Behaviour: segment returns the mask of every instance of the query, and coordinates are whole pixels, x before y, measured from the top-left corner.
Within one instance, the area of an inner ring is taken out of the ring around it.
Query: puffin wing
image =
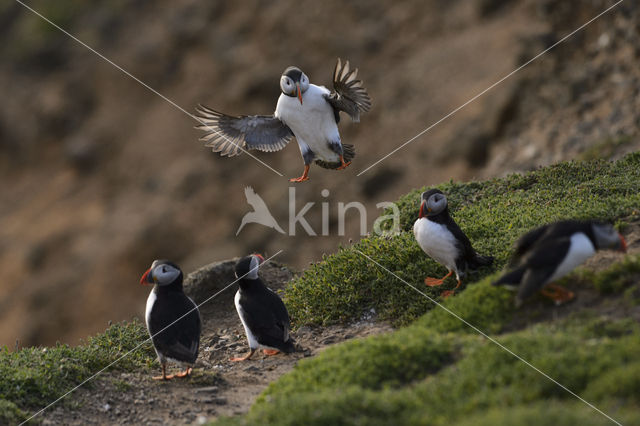
[[[171,306],[174,315],[163,318],[157,315],[150,315],[149,329],[155,348],[166,357],[185,362],[194,363],[197,357],[198,353],[201,330],[201,321],[199,313],[194,302],[186,296],[178,302],[174,301]],[[191,312],[182,318],[185,313],[191,311]]]
[[[267,152],[272,152],[281,150],[290,142],[293,136],[291,129],[278,119],[273,116],[260,115],[248,116],[232,116],[221,113],[200,104],[196,109],[198,113],[197,118],[202,122],[196,128],[201,129],[206,132],[200,139],[207,147],[211,147],[214,152],[219,152],[223,156],[238,156],[243,150],[257,150]]]
[[[576,232],[584,231],[589,225],[588,223],[574,220],[562,220],[554,223],[543,225],[528,232],[520,237],[515,244],[514,249],[514,253],[509,265],[514,265],[520,261],[527,253],[531,249],[539,243],[543,243],[550,240],[567,237]]]
[[[523,300],[545,286],[556,270],[559,264],[569,251],[571,243],[570,238],[566,237],[544,241],[534,246],[523,260],[523,266],[527,268],[522,277],[518,293],[518,299]]]
[[[346,112],[354,122],[359,122],[360,112],[368,112],[371,107],[371,100],[366,90],[363,86],[363,82],[357,78],[358,68],[350,69],[349,61],[341,62],[340,58],[338,58],[333,75],[333,83],[334,91],[328,95],[324,95],[325,99],[332,105],[337,122],[339,122],[339,112],[342,111]]]
[[[476,254],[468,237],[464,233],[455,221],[450,217],[446,224],[447,229],[451,232],[462,249],[463,258],[468,262],[474,261]]]
[[[277,348],[281,348],[288,339],[289,323],[283,324],[280,318],[281,314],[274,306],[272,298],[268,296],[266,300],[258,301],[253,298],[241,298],[240,303],[243,311],[245,322],[260,344],[271,347]],[[276,294],[270,293],[275,297],[277,298]]]

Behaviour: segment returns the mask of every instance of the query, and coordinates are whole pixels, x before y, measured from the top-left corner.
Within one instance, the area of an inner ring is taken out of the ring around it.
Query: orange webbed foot
[[[454,295],[455,294],[455,290],[446,290],[441,293],[442,298],[446,298],[445,299]]]
[[[430,286],[428,287],[433,287],[442,285],[444,281],[443,279],[439,279],[430,277],[426,277],[424,281],[425,285]]]
[[[309,177],[307,176],[301,176],[297,178],[293,178],[289,179],[289,182],[299,183],[302,182],[309,180]]]
[[[239,362],[249,360],[251,356],[255,353],[255,350],[251,349],[247,354],[241,357],[236,357],[230,358],[230,361],[235,362]]]
[[[272,356],[277,354],[281,352],[279,350],[263,349],[263,353],[267,356]]]
[[[183,372],[179,373],[173,375],[173,377],[178,378],[184,378],[190,376],[192,369],[193,368],[189,367]]]

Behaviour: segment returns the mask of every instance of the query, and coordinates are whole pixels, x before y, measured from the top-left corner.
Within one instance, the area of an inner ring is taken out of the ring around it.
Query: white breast
[[[247,325],[244,318],[244,312],[239,302],[240,300],[240,289],[236,293],[234,300],[237,311],[244,328],[248,341],[249,345],[251,349],[258,349],[260,345],[255,337]]]
[[[564,276],[583,263],[589,258],[594,255],[596,251],[590,239],[583,233],[578,233],[573,235],[572,235],[569,249],[563,261],[559,264],[551,278],[548,281],[551,282]]]
[[[156,291],[152,290],[149,295],[146,303],[145,316],[145,320],[149,331],[150,333],[149,327],[151,311],[157,297],[155,292]]]
[[[294,133],[302,152],[306,146],[315,153],[317,157],[325,161],[338,162],[340,157],[327,146],[329,141],[339,142],[340,138],[332,107],[323,96],[331,93],[324,87],[311,84],[303,96],[303,104],[301,105],[297,97],[292,97],[281,94],[278,101],[274,115],[288,126]]]
[[[452,233],[447,229],[445,225],[439,224],[431,221],[426,218],[419,218],[414,224],[413,230],[416,240],[425,253],[451,270],[458,272],[456,266],[455,260],[458,254],[458,250],[456,245],[456,241]]]

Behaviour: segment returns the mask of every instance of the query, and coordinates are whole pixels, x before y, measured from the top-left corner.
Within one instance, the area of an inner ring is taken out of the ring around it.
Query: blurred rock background
[[[285,236],[259,225],[248,225],[235,237],[242,215],[251,210],[244,198],[244,186],[253,186],[285,231],[288,227],[288,178],[300,175],[303,165],[295,141],[278,154],[257,154],[261,159],[284,174],[282,178],[249,157],[221,158],[201,145],[195,121],[20,5],[9,0],[0,4],[0,304],[0,346],[70,343],[104,329],[107,322],[142,316],[148,290],[137,282],[154,258],[171,258],[189,272],[204,264],[257,251],[270,255],[283,248],[278,260],[299,269],[359,237],[359,217],[354,209],[347,215],[346,236],[337,236],[337,202],[362,201],[367,207],[369,227],[379,212],[376,202],[392,201],[412,188],[449,180],[465,180],[497,176],[569,159],[615,158],[640,147],[640,17],[637,1],[628,0],[359,178],[361,171],[611,5],[613,1],[508,0],[371,2],[359,1],[142,1],[31,0],[26,3],[191,113],[199,102],[230,114],[268,114],[274,112],[282,69],[295,63],[317,84],[329,85],[336,57],[348,58],[358,68],[375,106],[356,126],[345,117],[340,125],[343,141],[356,144],[357,156],[351,167],[339,172],[312,167],[310,181],[295,187],[298,212],[306,202],[316,202],[306,217],[319,234],[322,222],[321,201],[329,204],[331,236],[310,237],[298,226],[296,236]]]

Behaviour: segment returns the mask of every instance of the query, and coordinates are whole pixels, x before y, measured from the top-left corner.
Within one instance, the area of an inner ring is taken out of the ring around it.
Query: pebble
[[[199,388],[194,391],[197,393],[211,393],[219,391],[217,386],[208,386],[206,387]]]

